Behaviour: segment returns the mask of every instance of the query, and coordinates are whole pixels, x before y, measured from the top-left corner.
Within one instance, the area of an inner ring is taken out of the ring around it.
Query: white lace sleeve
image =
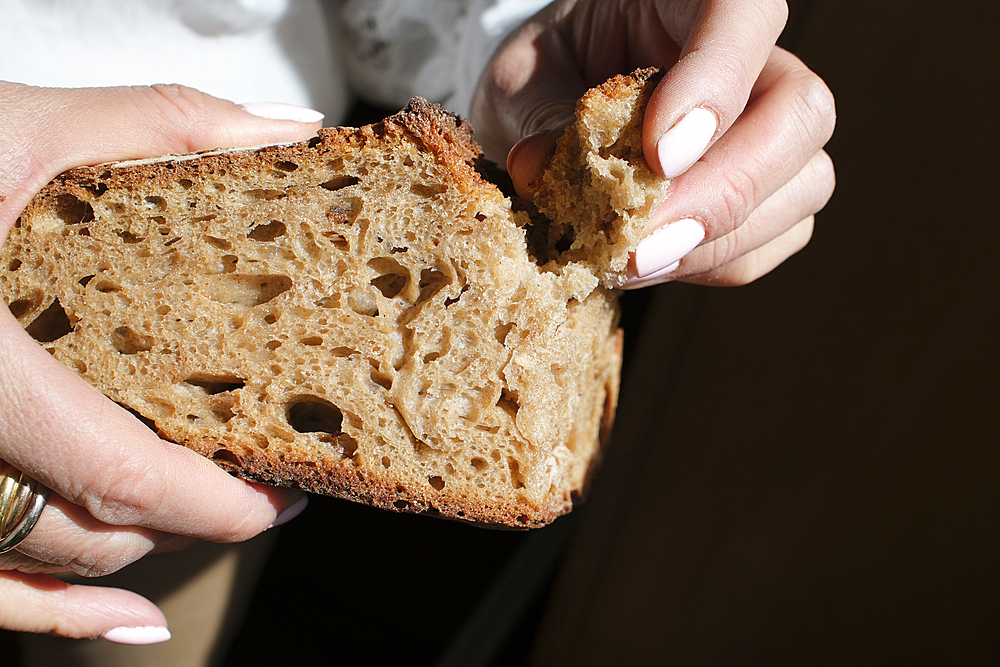
[[[403,105],[411,96],[418,95],[442,103],[455,112],[467,115],[477,81],[496,48],[509,32],[553,0],[341,0],[338,13],[344,63],[350,84],[358,95],[373,103],[393,108]]]

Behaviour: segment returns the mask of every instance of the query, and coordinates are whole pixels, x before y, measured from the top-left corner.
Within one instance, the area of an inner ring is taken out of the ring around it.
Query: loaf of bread
[[[484,179],[480,153],[466,122],[419,98],[381,124],[323,130],[309,142],[76,168],[60,176],[33,199],[13,228],[0,256],[0,294],[23,325],[49,352],[168,440],[193,449],[243,478],[356,500],[391,510],[434,513],[471,522],[523,528],[543,525],[569,510],[586,483],[616,410],[622,344],[612,286],[662,184],[654,182],[640,155],[641,115],[655,72],[645,71],[615,79],[589,93],[538,189],[539,213]]]

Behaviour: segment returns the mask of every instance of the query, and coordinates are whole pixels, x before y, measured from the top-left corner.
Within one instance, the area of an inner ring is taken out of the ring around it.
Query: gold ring
[[[46,503],[49,489],[0,458],[0,555],[17,546],[33,529]]]

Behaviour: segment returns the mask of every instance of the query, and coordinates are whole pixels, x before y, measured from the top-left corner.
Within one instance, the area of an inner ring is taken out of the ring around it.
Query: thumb
[[[55,89],[0,82],[0,126],[4,126],[4,136],[0,140],[0,239],[33,195],[57,174],[72,167],[114,160],[134,159],[224,147],[247,146],[307,139],[321,127],[322,113],[288,105],[238,105],[181,85],[163,85],[105,88]]]
[[[588,89],[565,42],[548,29],[543,12],[526,24],[500,48],[481,78],[472,106],[473,125],[478,128],[476,137],[488,158],[500,164],[506,163],[511,177],[519,194],[529,197],[526,185],[540,175],[546,159],[554,146],[562,128],[573,122],[576,100]]]

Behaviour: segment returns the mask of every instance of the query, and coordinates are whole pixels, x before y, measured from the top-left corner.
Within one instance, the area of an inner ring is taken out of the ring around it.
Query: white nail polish
[[[267,529],[270,529],[281,525],[291,520],[300,514],[308,504],[308,497],[304,496],[298,500],[279,514],[276,518],[273,523],[269,525]]]
[[[691,110],[657,141],[657,155],[665,178],[673,178],[685,171],[701,157],[718,129],[718,119],[713,111],[705,108],[698,107]]]
[[[664,270],[679,261],[704,240],[705,230],[701,223],[694,219],[683,219],[668,224],[658,229],[641,241],[634,252],[635,277],[644,280]]]
[[[315,123],[323,120],[324,116],[321,112],[304,107],[289,104],[268,102],[249,102],[239,105],[247,112],[256,116],[273,120],[286,120],[304,123]]]
[[[108,631],[100,636],[104,639],[114,643],[130,645],[144,645],[165,642],[171,638],[171,634],[166,627],[152,626],[141,626],[139,627],[119,627]]]
[[[677,261],[661,270],[642,278],[629,274],[627,279],[622,287],[626,289],[631,289],[643,287],[648,285],[657,284],[664,281],[662,279],[669,275],[678,269],[681,261]]]

